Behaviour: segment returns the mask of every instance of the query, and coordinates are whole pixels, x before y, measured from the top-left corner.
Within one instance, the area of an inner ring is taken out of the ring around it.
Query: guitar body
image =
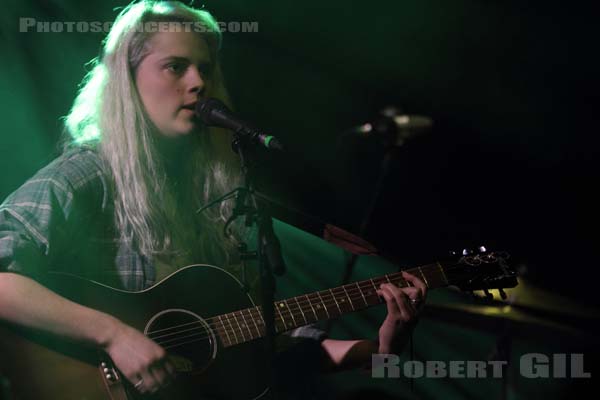
[[[264,342],[260,339],[225,348],[222,332],[211,318],[253,306],[251,300],[241,289],[240,283],[224,270],[209,265],[194,265],[183,268],[149,289],[139,292],[125,292],[69,275],[54,274],[46,285],[58,293],[76,302],[110,314],[141,331],[167,349],[178,370],[178,377],[170,388],[151,398],[157,399],[253,399],[261,397],[267,390],[267,364],[262,352]],[[0,373],[8,378],[13,396],[16,400],[41,400],[46,399],[81,400],[136,399],[135,392],[102,352],[53,337],[7,325],[0,325]]]

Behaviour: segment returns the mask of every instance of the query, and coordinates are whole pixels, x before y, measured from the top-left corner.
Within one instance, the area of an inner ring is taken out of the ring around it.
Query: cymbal
[[[566,296],[557,294],[548,290],[542,288],[521,277],[518,277],[518,285],[513,288],[503,289],[507,295],[507,300],[500,301],[523,309],[530,309],[536,311],[541,311],[585,318],[600,318],[600,310],[596,308],[575,301]],[[483,297],[483,292],[477,290],[474,294],[481,294]],[[496,295],[497,290],[490,290],[490,293]],[[501,298],[498,294],[495,298]]]
[[[434,298],[423,310],[423,317],[431,319],[468,326],[477,329],[485,329],[497,332],[502,329],[510,329],[514,332],[543,338],[551,332],[556,334],[579,337],[585,340],[594,340],[599,332],[595,330],[600,314],[596,309],[578,303],[568,298],[550,292],[535,286],[519,277],[519,285],[511,289],[505,289],[507,300],[488,300],[484,298],[478,299],[462,295],[451,295],[444,298]]]
[[[423,308],[422,316],[426,318],[467,327],[478,330],[484,330],[493,333],[500,333],[507,330],[519,336],[531,338],[538,340],[554,340],[558,337],[564,337],[577,338],[583,344],[591,343],[596,345],[597,337],[599,332],[591,330],[592,326],[589,321],[574,321],[537,316],[509,305],[502,306],[466,305],[451,304],[451,305],[429,304]]]

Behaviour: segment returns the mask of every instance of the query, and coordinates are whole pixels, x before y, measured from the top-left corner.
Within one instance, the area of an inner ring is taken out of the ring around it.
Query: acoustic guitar
[[[241,283],[232,275],[220,268],[209,265],[190,265],[179,270],[146,290],[135,292],[123,291],[67,274],[52,273],[46,285],[56,292],[78,303],[110,314],[141,331],[166,349],[178,372],[178,377],[171,386],[151,398],[161,399],[259,399],[268,392],[268,366],[263,354],[265,326],[262,311],[242,289]],[[58,399],[63,400],[128,400],[140,398],[105,353],[55,337],[8,324],[0,324],[0,375],[4,375],[11,384],[12,398],[16,400]],[[275,328],[278,333],[383,303],[376,291],[381,284],[388,282],[404,287],[410,284],[398,272],[275,302]],[[515,271],[507,264],[507,253],[483,251],[461,256],[450,262],[438,262],[406,270],[424,281],[429,289],[455,285],[464,291],[515,287],[517,283]]]

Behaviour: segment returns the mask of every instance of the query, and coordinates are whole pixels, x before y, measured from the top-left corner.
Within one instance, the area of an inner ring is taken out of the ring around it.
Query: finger
[[[421,292],[420,289],[413,287],[408,288],[404,288],[400,289],[408,296],[407,302],[412,311],[411,319],[416,320],[419,314],[425,303],[421,296]]]
[[[155,379],[152,373],[148,370],[144,370],[138,374],[139,377],[138,382],[133,382],[138,391],[143,394],[156,392],[155,391],[158,389],[159,385]],[[142,384],[138,385],[139,380],[142,380]]]
[[[422,299],[422,295],[420,289],[415,287],[407,287],[403,288],[400,288],[401,291],[406,294],[409,298],[410,299],[418,300],[420,301]]]
[[[421,293],[421,297],[424,299],[427,293],[427,286],[425,282],[421,279],[416,276],[409,273],[405,271],[403,271],[403,276],[407,282],[409,282],[415,287],[419,289]]]
[[[406,294],[408,298],[406,302],[408,307],[412,311],[409,317],[411,318],[416,315],[422,302],[422,293],[420,288],[412,286],[405,287],[399,288],[392,284],[381,284],[387,288],[390,289],[390,293],[394,293],[394,291],[399,290]]]
[[[420,290],[421,294],[421,299],[424,301],[426,297],[427,291],[427,286],[422,280],[411,274],[405,271],[402,271],[402,276],[403,274],[404,279],[411,283],[412,285]]]
[[[172,361],[168,358],[165,363],[165,368],[169,375],[171,379],[175,379],[177,372],[176,368]]]
[[[143,390],[142,386],[144,382],[140,374],[134,373],[130,373],[128,374],[124,374],[127,379],[133,388],[139,392],[142,393],[144,389]]]
[[[388,293],[392,293],[388,291],[391,290],[389,289],[396,287],[395,285],[388,283],[383,283],[385,284],[381,284],[379,289],[378,292],[381,296],[381,293],[385,292]]]
[[[409,303],[408,296],[400,289],[396,287],[391,288],[385,288],[391,293],[394,298],[397,305],[402,315],[402,321],[406,322],[412,319],[414,315],[415,311]]]
[[[165,387],[170,382],[171,378],[169,373],[166,369],[166,366],[162,363],[157,364],[150,368],[150,372],[153,376],[156,382],[157,382],[157,386],[156,390],[160,389],[161,387]]]
[[[400,290],[407,294],[411,299],[420,300],[422,299],[422,292],[421,288],[413,286],[410,282],[411,281],[407,281],[408,286],[404,287],[399,287],[395,285],[387,283],[381,285],[382,287],[386,286],[385,287],[389,288],[392,292],[399,289]]]
[[[388,308],[388,312],[393,311],[398,311],[397,306],[393,297],[389,291],[390,290],[386,289],[382,286],[377,292],[381,298],[382,296],[384,300],[385,300]]]
[[[141,378],[135,371],[131,370],[121,370],[121,372],[132,385],[135,385]]]
[[[385,292],[390,297],[395,309],[397,309],[397,315],[402,322],[410,318],[411,314],[411,311],[409,311],[409,307],[406,300],[402,298],[407,296],[399,290],[400,289],[392,285],[382,288]]]
[[[411,315],[415,316],[418,310],[418,305],[421,304],[421,293],[419,289],[415,288],[404,288],[399,290],[406,295],[406,302],[407,306],[411,309]]]
[[[401,318],[401,312],[397,305],[395,300],[392,294],[390,293],[388,288],[384,288],[382,284],[381,290],[378,290],[378,294],[383,297],[386,302],[388,314],[395,318]]]

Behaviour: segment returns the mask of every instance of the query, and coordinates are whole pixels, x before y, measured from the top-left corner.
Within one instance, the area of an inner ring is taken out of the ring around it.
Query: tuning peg
[[[484,246],[479,246],[478,248],[478,252],[481,254],[483,254],[487,253],[487,248]]]
[[[483,290],[483,291],[485,295],[488,300],[493,300],[493,295],[486,289]]]
[[[467,256],[473,254],[473,250],[471,249],[463,249],[462,251],[462,255],[465,256]]]
[[[498,288],[499,293],[502,299],[505,300],[507,299],[507,295],[505,291],[504,292],[503,288]]]

